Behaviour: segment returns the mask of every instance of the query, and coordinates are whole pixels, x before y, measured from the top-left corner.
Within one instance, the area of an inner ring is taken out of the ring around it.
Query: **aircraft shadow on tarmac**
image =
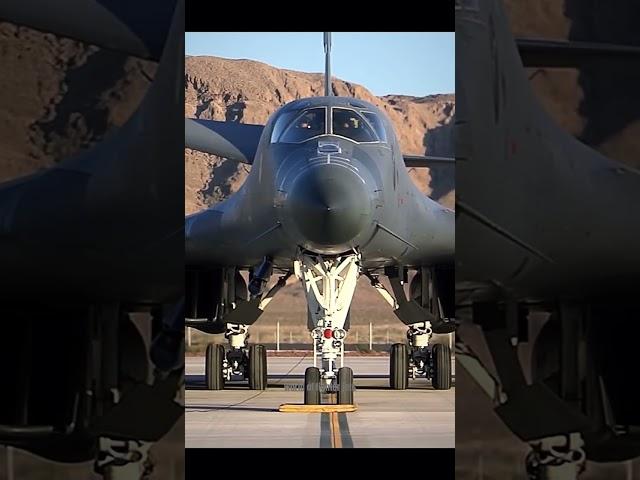
[[[185,385],[187,390],[206,390],[205,379],[205,375],[185,375]],[[276,381],[286,379],[293,380],[297,379],[304,380],[304,375],[269,375],[267,379]],[[225,385],[225,389],[230,390],[242,390],[246,389],[246,381],[234,381]],[[364,385],[360,385],[355,388],[361,390],[388,390],[389,386]],[[354,379],[384,379],[389,377],[383,375],[356,375]],[[273,382],[275,383],[268,383],[267,387],[273,389],[284,389],[287,385],[292,386],[288,384]],[[411,385],[411,390],[420,389],[432,389],[430,384],[422,384],[418,385]],[[452,375],[451,387],[455,389],[455,375]]]
[[[187,407],[189,412],[200,412],[200,413],[213,411],[220,410],[236,410],[245,411],[268,412],[279,412],[278,408],[257,407],[253,407],[238,405],[217,405],[195,405]]]

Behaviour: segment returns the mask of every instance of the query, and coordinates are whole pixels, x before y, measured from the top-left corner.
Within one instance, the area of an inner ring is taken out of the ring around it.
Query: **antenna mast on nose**
[[[324,39],[325,61],[325,96],[332,96],[331,70],[331,61],[330,57],[331,51],[331,32],[324,32]]]

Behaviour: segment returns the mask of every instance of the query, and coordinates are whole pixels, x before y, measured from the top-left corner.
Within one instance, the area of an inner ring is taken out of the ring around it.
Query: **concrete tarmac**
[[[282,403],[303,403],[304,370],[313,363],[311,357],[268,357],[268,388],[264,391],[248,391],[246,381],[231,382],[221,391],[204,390],[204,357],[186,357],[186,403],[185,440],[187,448],[248,447],[301,447],[305,448],[358,447],[426,447],[455,448],[455,388],[437,392],[425,378],[410,380],[410,389],[403,391],[390,390],[388,386],[389,357],[384,356],[369,357],[345,357],[345,366],[350,366],[354,371],[356,389],[354,396],[358,411],[350,413],[282,413],[277,410]],[[323,403],[331,403],[330,395],[324,395]]]

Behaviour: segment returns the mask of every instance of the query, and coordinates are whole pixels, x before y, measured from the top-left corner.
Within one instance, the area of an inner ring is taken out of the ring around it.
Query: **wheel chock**
[[[357,405],[353,404],[321,404],[317,405],[297,404],[282,404],[279,408],[279,412],[290,413],[329,413],[334,412],[338,413],[355,412],[357,409]]]

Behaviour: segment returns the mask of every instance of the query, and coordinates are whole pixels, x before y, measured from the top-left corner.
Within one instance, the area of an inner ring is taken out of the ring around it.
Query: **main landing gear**
[[[248,301],[243,298],[246,292],[235,293],[234,301],[227,300],[227,304],[234,306],[225,313],[222,321],[227,320],[224,324],[224,335],[230,345],[227,350],[222,344],[209,344],[206,351],[205,368],[206,387],[210,390],[220,390],[224,388],[226,382],[233,380],[248,380],[249,388],[253,390],[265,390],[267,386],[267,363],[266,346],[259,344],[248,345],[249,333],[249,325],[256,321],[278,291],[285,286],[290,273],[281,276],[276,284],[263,296],[264,291],[271,275],[271,260],[267,258],[257,270],[248,288],[252,298]],[[241,277],[235,279],[235,287],[231,288],[231,282],[227,280],[226,291],[243,290],[240,286],[243,281]],[[235,323],[231,320],[240,321],[247,323]]]
[[[636,456],[634,439],[627,443],[611,399],[606,377],[599,361],[609,350],[603,349],[602,321],[610,331],[617,331],[612,319],[630,312],[627,306],[590,304],[560,300],[553,304],[530,304],[514,299],[497,302],[473,302],[460,308],[471,309],[471,317],[467,316],[476,331],[471,338],[478,342],[477,331],[478,326],[494,363],[490,369],[465,341],[467,328],[462,328],[456,343],[456,359],[492,400],[496,414],[513,433],[530,447],[525,464],[529,480],[576,480],[585,472],[587,459],[600,462],[627,460]],[[550,314],[538,334],[530,338],[531,324],[540,320],[530,314],[537,310]],[[526,371],[520,361],[520,349],[531,349],[530,380],[525,377]],[[616,350],[620,348],[621,339],[613,336]]]
[[[400,390],[407,389],[409,376],[414,379],[420,376],[424,376],[432,381],[433,388],[439,390],[446,390],[451,388],[451,354],[449,346],[442,344],[429,345],[432,331],[430,322],[427,321],[410,325],[407,334],[409,344],[397,343],[392,346],[390,357],[390,388]]]
[[[433,388],[437,390],[447,390],[451,388],[452,379],[451,368],[451,353],[449,345],[439,344],[429,345],[435,328],[435,333],[452,333],[455,329],[454,323],[445,318],[446,311],[441,300],[441,293],[437,287],[436,276],[436,268],[432,271],[422,267],[412,280],[410,287],[411,299],[406,298],[404,287],[406,280],[398,269],[389,269],[386,273],[393,292],[393,296],[380,281],[377,274],[366,273],[372,285],[391,307],[398,318],[408,327],[406,343],[396,343],[391,347],[389,378],[391,389],[402,390],[407,389],[409,378],[425,377],[431,380]],[[445,282],[440,281],[440,288],[443,289]]]
[[[267,386],[267,359],[265,346],[260,344],[246,345],[249,337],[247,325],[227,324],[227,330],[224,337],[228,339],[231,348],[226,353],[223,344],[209,344],[206,351],[205,370],[206,383],[209,390],[222,390],[226,382],[238,377],[248,380],[249,388],[253,390],[265,390]]]
[[[344,341],[346,336],[345,323],[356,286],[359,273],[359,255],[354,253],[335,257],[323,257],[319,255],[301,254],[294,264],[295,275],[302,281],[306,295],[312,336],[314,344],[314,366],[307,368],[305,373],[304,396],[304,403],[316,405],[321,403],[321,392],[337,392],[337,404],[353,404],[353,370],[344,366]]]

